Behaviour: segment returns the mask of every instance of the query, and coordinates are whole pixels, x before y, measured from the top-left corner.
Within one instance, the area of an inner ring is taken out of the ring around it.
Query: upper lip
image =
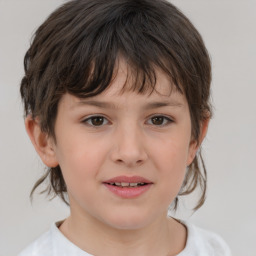
[[[104,183],[123,183],[121,182],[126,183],[148,183],[152,184],[153,182],[143,177],[139,176],[130,176],[132,177],[126,176],[118,176],[114,177],[110,179],[103,182]]]

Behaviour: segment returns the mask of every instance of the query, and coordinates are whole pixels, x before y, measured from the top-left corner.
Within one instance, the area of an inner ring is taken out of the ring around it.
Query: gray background
[[[192,21],[201,33],[211,54],[213,66],[213,81],[212,88],[215,110],[214,118],[211,123],[208,135],[203,147],[209,175],[209,187],[207,200],[204,206],[194,214],[189,210],[185,211],[190,205],[189,200],[183,202],[181,210],[178,215],[199,225],[217,232],[227,241],[231,248],[234,256],[256,256],[256,170],[254,161],[256,157],[256,87],[256,0],[177,0],[173,1]],[[32,206],[29,200],[29,193],[35,181],[43,172],[43,167],[34,150],[24,130],[22,107],[19,96],[19,84],[23,74],[23,57],[28,46],[32,33],[55,8],[65,1],[57,0],[0,0],[0,164],[0,256],[14,256],[25,246],[48,228],[52,222],[65,218],[70,210],[58,199],[48,202],[44,196],[36,196]]]

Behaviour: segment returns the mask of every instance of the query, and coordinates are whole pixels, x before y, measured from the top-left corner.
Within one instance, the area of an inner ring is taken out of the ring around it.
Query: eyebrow
[[[147,104],[146,104],[145,108],[147,109],[151,109],[165,107],[181,107],[184,105],[176,101],[163,101],[161,102],[151,102]]]
[[[115,109],[117,108],[115,104],[111,102],[106,102],[91,100],[80,100],[78,104],[79,105],[86,105],[95,106],[100,108]]]
[[[171,101],[161,101],[150,102],[146,104],[145,103],[144,109],[148,110],[151,109],[159,108],[164,107],[181,107],[184,105],[181,103],[173,100]],[[91,100],[80,100],[78,104],[79,105],[88,105],[106,109],[116,109],[118,108],[115,103],[110,102],[106,102]]]

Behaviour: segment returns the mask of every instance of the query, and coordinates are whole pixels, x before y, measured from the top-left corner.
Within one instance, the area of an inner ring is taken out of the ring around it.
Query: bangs
[[[66,39],[62,48],[62,54],[58,58],[57,68],[58,72],[59,83],[63,86],[65,91],[75,96],[83,98],[97,95],[107,89],[115,77],[118,70],[118,64],[120,57],[126,62],[129,70],[127,73],[127,80],[132,81],[129,85],[129,90],[135,91],[139,93],[154,92],[156,81],[156,69],[159,69],[170,78],[170,86],[174,84],[177,90],[182,92],[182,86],[183,82],[181,78],[185,76],[178,70],[185,70],[181,66],[174,50],[176,46],[172,48],[170,45],[171,39],[168,39],[168,33],[164,34],[159,33],[159,31],[169,31],[165,23],[154,20],[159,17],[149,16],[142,8],[125,8],[122,5],[123,11],[118,10],[104,19],[84,19],[82,24],[78,29],[74,29],[77,17],[74,17],[73,24],[73,33],[70,37]],[[123,89],[128,89],[126,82]],[[105,8],[111,8],[108,4]],[[80,24],[83,21],[79,20]]]
[[[129,91],[135,92],[141,94],[150,94],[156,91],[157,75],[159,68],[165,76],[166,74],[170,81],[170,92],[174,89],[182,93],[182,89],[175,83],[173,82],[173,78],[169,72],[161,67],[155,65],[155,63],[148,63],[144,62],[143,66],[139,66],[138,63],[131,62],[131,59],[123,56],[124,55],[117,54],[116,59],[115,59],[107,65],[103,63],[94,64],[94,60],[87,71],[85,72],[89,75],[85,75],[84,69],[81,69],[81,77],[79,74],[75,74],[73,78],[70,75],[64,83],[65,84],[66,92],[80,98],[84,98],[91,97],[95,96],[101,93],[111,86],[111,85],[117,77],[120,70],[125,72],[126,76],[122,88],[120,88],[120,94]],[[119,62],[124,62],[125,66],[125,70],[121,70],[124,66]]]

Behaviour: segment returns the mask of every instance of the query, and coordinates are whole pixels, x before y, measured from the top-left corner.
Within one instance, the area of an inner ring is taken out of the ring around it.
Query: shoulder
[[[65,256],[73,255],[80,256],[91,256],[91,255],[83,251],[70,241],[62,234],[58,228],[60,222],[59,222],[52,224],[51,229],[47,232],[42,235],[35,241],[21,252],[18,256],[60,256],[58,255]]]
[[[49,230],[49,231],[40,236],[40,237],[27,247],[19,254],[17,255],[20,256],[39,256],[52,255],[51,236],[51,230]]]
[[[230,255],[230,251],[229,248],[224,240],[220,236],[213,232],[203,229],[193,226],[190,228],[193,229],[194,237],[200,244],[204,244],[205,248],[206,249],[210,251],[214,252],[216,253],[212,255]]]
[[[184,250],[179,256],[188,256],[186,255],[193,256],[191,255],[200,256],[231,256],[231,253],[229,248],[225,241],[218,235],[213,232],[203,229],[187,223],[183,223],[186,225],[188,233],[186,246]]]

